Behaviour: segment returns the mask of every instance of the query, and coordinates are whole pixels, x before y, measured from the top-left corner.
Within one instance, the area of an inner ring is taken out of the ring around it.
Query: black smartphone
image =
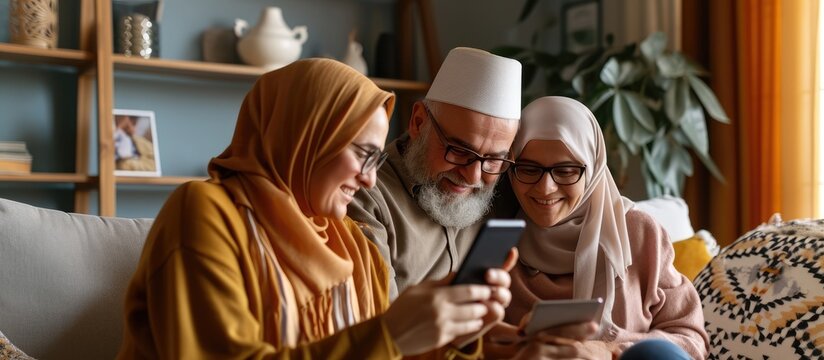
[[[490,268],[501,267],[506,259],[510,249],[516,245],[525,227],[525,221],[520,219],[489,219],[484,225],[476,237],[467,255],[453,280],[451,285],[462,284],[486,284],[485,273]]]

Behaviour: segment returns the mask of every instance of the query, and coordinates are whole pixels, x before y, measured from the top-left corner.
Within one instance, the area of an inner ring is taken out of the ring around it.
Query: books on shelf
[[[27,150],[25,142],[19,141],[0,141],[0,174],[31,174],[32,155]]]

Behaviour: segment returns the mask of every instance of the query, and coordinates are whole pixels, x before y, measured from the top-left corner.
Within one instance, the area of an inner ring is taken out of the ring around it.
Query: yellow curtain
[[[818,108],[819,103],[818,28],[819,0],[782,0],[781,5],[781,53],[782,59],[780,69],[781,75],[781,132],[780,145],[782,181],[780,191],[780,210],[785,219],[822,216],[816,213],[817,187],[817,168],[823,159],[817,159],[816,144],[822,140],[817,138],[816,125],[819,121]]]
[[[815,216],[816,165],[820,160],[815,157],[817,106],[817,40],[818,0],[750,0],[720,1],[699,0],[684,3],[684,51],[710,68],[711,85],[732,121],[732,125],[709,123],[710,152],[728,182],[722,184],[701,171],[688,181],[685,197],[689,203],[695,227],[709,229],[724,246],[767,219],[775,212],[781,212],[785,219]]]

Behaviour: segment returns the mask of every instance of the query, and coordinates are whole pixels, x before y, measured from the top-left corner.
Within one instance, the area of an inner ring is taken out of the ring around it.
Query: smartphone
[[[600,297],[595,299],[576,299],[554,300],[545,300],[536,302],[532,310],[531,317],[524,330],[525,334],[529,336],[539,331],[561,325],[575,323],[588,322],[593,320],[601,308],[604,300]]]
[[[525,221],[520,219],[489,219],[484,225],[474,240],[466,257],[460,266],[455,277],[452,282],[453,285],[460,284],[486,284],[485,273],[490,268],[501,267],[506,259],[510,249],[516,245],[525,227]]]

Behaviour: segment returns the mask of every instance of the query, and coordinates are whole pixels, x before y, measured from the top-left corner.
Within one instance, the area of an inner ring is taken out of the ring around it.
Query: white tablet
[[[595,299],[577,299],[551,300],[537,301],[533,307],[532,314],[530,319],[524,330],[526,335],[531,335],[542,330],[561,325],[568,324],[586,322],[594,320],[603,303],[603,298],[597,298]]]

